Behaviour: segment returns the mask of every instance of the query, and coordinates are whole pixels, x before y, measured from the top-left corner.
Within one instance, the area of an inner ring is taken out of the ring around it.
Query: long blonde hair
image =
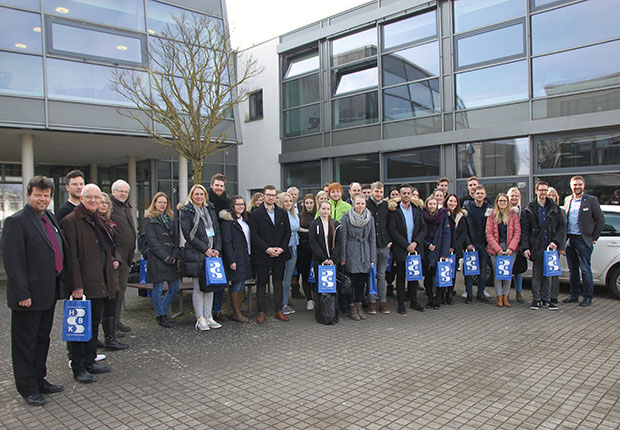
[[[165,197],[167,202],[166,209],[165,207],[164,213],[168,216],[169,220],[173,218],[173,213],[171,209],[171,203],[169,198],[166,193],[160,191],[155,194],[152,199],[151,203],[145,212],[145,218],[156,218],[159,214],[155,206],[157,199],[161,197]]]
[[[521,194],[520,190],[516,187],[511,187],[507,192],[508,197],[511,193],[515,192],[518,194],[519,198],[518,202],[516,206],[517,207],[520,209],[521,207]],[[509,206],[510,204],[510,197],[509,199]]]
[[[315,197],[315,206],[317,213],[320,206],[320,203],[319,198],[325,195],[328,199],[327,201],[329,201],[329,198],[328,194],[326,191],[322,191],[322,190],[318,192]]]
[[[283,203],[285,198],[288,197],[293,201],[291,194],[287,192],[282,192],[278,197],[278,206],[284,209],[283,207]],[[288,211],[293,217],[294,218],[296,218],[294,203]]]
[[[495,215],[495,220],[497,224],[503,223],[507,225],[509,216],[511,211],[509,198],[506,193],[499,193],[496,198],[494,203]],[[503,210],[499,208],[498,202],[501,197],[505,197],[508,201],[507,207]]]
[[[194,204],[192,197],[193,192],[197,189],[201,189],[204,192],[205,196],[205,200],[203,204],[205,207],[209,200],[208,193],[204,186],[200,184],[194,184],[189,191],[187,199],[185,203],[185,205],[186,205],[190,203]]]
[[[112,211],[112,203],[110,198],[108,194],[104,192],[101,192],[101,198],[102,200],[106,200],[108,204],[108,207],[106,211],[105,216],[106,218],[110,218]]]

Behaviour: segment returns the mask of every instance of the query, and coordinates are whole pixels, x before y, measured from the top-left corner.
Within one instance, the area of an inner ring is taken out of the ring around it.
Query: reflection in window
[[[286,79],[303,74],[319,70],[319,57],[317,51],[312,51],[312,52],[299,55],[292,58],[288,58],[286,61],[284,79]]]
[[[358,67],[353,69],[341,69],[334,72],[335,77],[334,78],[335,86],[334,95],[338,96],[346,93],[368,89],[377,87],[378,83],[378,70],[375,64],[372,67],[364,66],[365,68]]]
[[[411,48],[396,52],[383,56],[383,84],[384,86],[413,81],[439,75],[439,52],[438,41],[427,44]]]
[[[538,169],[572,168],[576,168],[611,165],[620,165],[620,132],[603,133],[592,135],[577,135],[545,137],[536,140],[538,161],[537,165]]]
[[[132,106],[132,103],[113,90],[110,85],[114,68],[83,63],[48,58],[47,63],[47,72],[48,94],[50,99],[57,99],[100,104],[108,104]],[[147,79],[146,73],[143,79]]]
[[[57,22],[52,22],[51,27],[51,43],[50,50],[62,52],[80,58],[96,57],[109,59],[115,62],[120,62],[134,64],[142,64],[143,60],[142,49],[142,44],[143,40],[137,36],[133,37],[67,25]]]
[[[404,181],[416,177],[440,176],[440,148],[438,146],[400,152],[385,153],[384,157],[386,164],[386,178],[391,181],[394,180],[400,180]]]
[[[437,33],[436,16],[435,10],[394,22],[382,26],[383,34],[383,40],[384,50],[416,41],[422,39],[436,37]]]
[[[284,118],[284,137],[292,137],[321,131],[320,130],[320,105],[315,105],[287,111],[283,112]]]
[[[528,88],[527,65],[526,61],[520,61],[518,62],[457,74],[456,79],[457,109],[465,109],[495,104],[528,99]]]
[[[184,15],[188,17],[195,16],[200,16],[200,14],[194,12],[164,4],[151,0],[147,0],[147,30],[150,35],[159,35],[168,25],[174,30],[175,24],[174,18],[180,18]],[[223,26],[221,19],[210,17],[210,19],[216,21]]]
[[[37,56],[0,52],[0,93],[12,95],[43,96],[43,71],[42,58]]]
[[[547,52],[560,50],[599,41],[612,39],[620,36],[620,27],[618,23],[620,19],[620,9],[616,0],[590,0],[532,16],[532,48],[533,54],[539,54]],[[556,37],[559,33],[563,37]]]
[[[285,109],[319,101],[320,94],[319,91],[319,74],[314,74],[302,78],[290,81],[284,82],[282,86],[283,94],[283,103]]]
[[[440,112],[440,103],[439,78],[391,88],[384,90],[384,120],[392,120],[434,114]]]
[[[284,187],[287,188],[291,186],[295,186],[300,188],[312,186],[321,186],[321,169],[320,160],[315,161],[294,163],[288,163],[283,165],[284,171]],[[300,200],[304,197],[300,194]]]
[[[620,196],[620,173],[606,173],[586,174],[578,173],[585,178],[585,193],[596,196],[601,204],[618,204]],[[570,178],[576,173],[565,174],[567,175],[555,176],[536,176],[534,180],[544,180],[557,190],[560,197],[560,202],[563,204],[565,197],[571,194],[570,183]]]
[[[525,8],[526,4],[524,1],[504,0],[454,0],[454,10],[455,32],[459,33],[492,24],[523,16],[525,15]]]
[[[343,184],[348,184],[354,181],[362,183],[371,183],[379,179],[379,153],[366,154],[347,157],[333,158],[334,172],[334,180]]]
[[[341,128],[378,122],[378,115],[377,92],[372,92],[364,94],[338,99],[332,101],[333,121],[333,128]]]
[[[248,99],[249,103],[249,120],[263,119],[263,94],[262,90],[253,93],[249,95]]]
[[[41,53],[41,19],[39,14],[31,13],[5,8],[0,8],[0,48],[13,50],[17,50],[21,52],[28,52]]]
[[[618,85],[620,81],[620,41],[607,43],[551,55],[533,59],[532,71],[533,87],[533,96],[538,97],[587,90],[613,85]]]
[[[459,144],[457,147],[457,171],[458,177],[464,178],[472,176],[486,177],[520,175],[528,175],[530,163],[529,144],[528,138],[517,138],[515,139]]]
[[[518,180],[511,179],[505,178],[507,179],[495,179],[491,181],[485,180],[479,181],[486,187],[487,196],[489,201],[494,202],[499,193],[506,193],[510,188],[514,187],[518,188],[521,194],[521,201],[522,207],[527,205],[530,200],[528,192],[528,178],[518,178]],[[458,194],[456,195],[464,196],[468,194],[467,184],[465,180],[458,182]]]
[[[490,61],[525,56],[524,33],[524,23],[517,24],[457,39],[457,67],[461,68]]]
[[[366,58],[377,54],[377,31],[374,27],[367,30],[337,39],[332,41],[332,65],[338,65]]]
[[[103,1],[81,0],[45,0],[45,13],[76,19],[82,19],[93,22],[136,30],[144,31],[144,5],[142,0],[109,0]]]
[[[31,9],[36,10],[40,10],[40,0],[1,0],[0,3],[9,5],[18,6],[16,7]]]

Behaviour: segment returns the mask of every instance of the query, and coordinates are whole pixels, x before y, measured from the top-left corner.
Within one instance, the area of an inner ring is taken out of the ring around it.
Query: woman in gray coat
[[[340,248],[341,264],[351,278],[354,290],[354,297],[349,297],[349,308],[352,320],[364,320],[362,305],[366,285],[369,280],[371,265],[376,263],[376,244],[375,225],[372,214],[366,207],[366,198],[362,195],[355,197],[353,207],[341,218],[341,225],[338,233],[341,237]]]

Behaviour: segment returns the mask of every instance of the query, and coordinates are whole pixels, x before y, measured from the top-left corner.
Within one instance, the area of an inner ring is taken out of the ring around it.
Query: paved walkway
[[[135,290],[129,290],[126,322],[134,328],[124,340],[132,345],[128,351],[107,353],[106,364],[113,366],[113,373],[98,376],[98,382],[87,386],[75,383],[67,366],[65,347],[60,340],[60,303],[57,312],[49,361],[49,381],[65,385],[65,392],[49,396],[52,401],[42,408],[27,407],[14,388],[10,358],[10,313],[6,305],[0,306],[0,322],[5,329],[0,336],[0,428],[177,429],[543,429],[614,429],[620,426],[620,302],[604,290],[599,290],[591,308],[563,304],[556,313],[543,309],[534,312],[526,305],[514,305],[510,310],[480,303],[468,305],[458,296],[455,305],[419,313],[411,311],[407,316],[378,314],[361,323],[345,319],[333,327],[315,324],[312,313],[304,311],[303,300],[291,301],[297,312],[287,324],[269,318],[265,325],[226,323],[222,329],[199,333],[194,330],[191,302],[187,294],[185,316],[170,330],[156,326],[149,299],[137,297]],[[392,297],[388,303],[395,310]]]

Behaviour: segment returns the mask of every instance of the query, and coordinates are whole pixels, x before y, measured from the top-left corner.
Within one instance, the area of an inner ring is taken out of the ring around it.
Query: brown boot
[[[380,302],[380,312],[383,314],[390,314],[390,310],[389,309],[386,302]]]
[[[510,307],[511,305],[509,301],[509,297],[508,295],[504,295],[503,298],[503,305],[506,307]]]
[[[503,306],[503,301],[502,296],[497,296],[497,301],[496,306],[501,307]]]
[[[355,303],[355,307],[360,320],[365,320],[366,318],[366,317],[363,312],[363,309],[362,304],[360,301],[359,303]]]
[[[360,321],[360,318],[357,312],[357,310],[355,304],[351,303],[349,306],[350,312],[351,313],[350,318],[355,321]]]
[[[232,320],[243,323],[247,323],[248,319],[242,314],[240,309],[241,305],[243,291],[239,291],[237,292],[231,293],[231,304],[233,309]]]
[[[368,304],[367,313],[370,315],[376,315],[376,303],[369,302],[371,303]]]

